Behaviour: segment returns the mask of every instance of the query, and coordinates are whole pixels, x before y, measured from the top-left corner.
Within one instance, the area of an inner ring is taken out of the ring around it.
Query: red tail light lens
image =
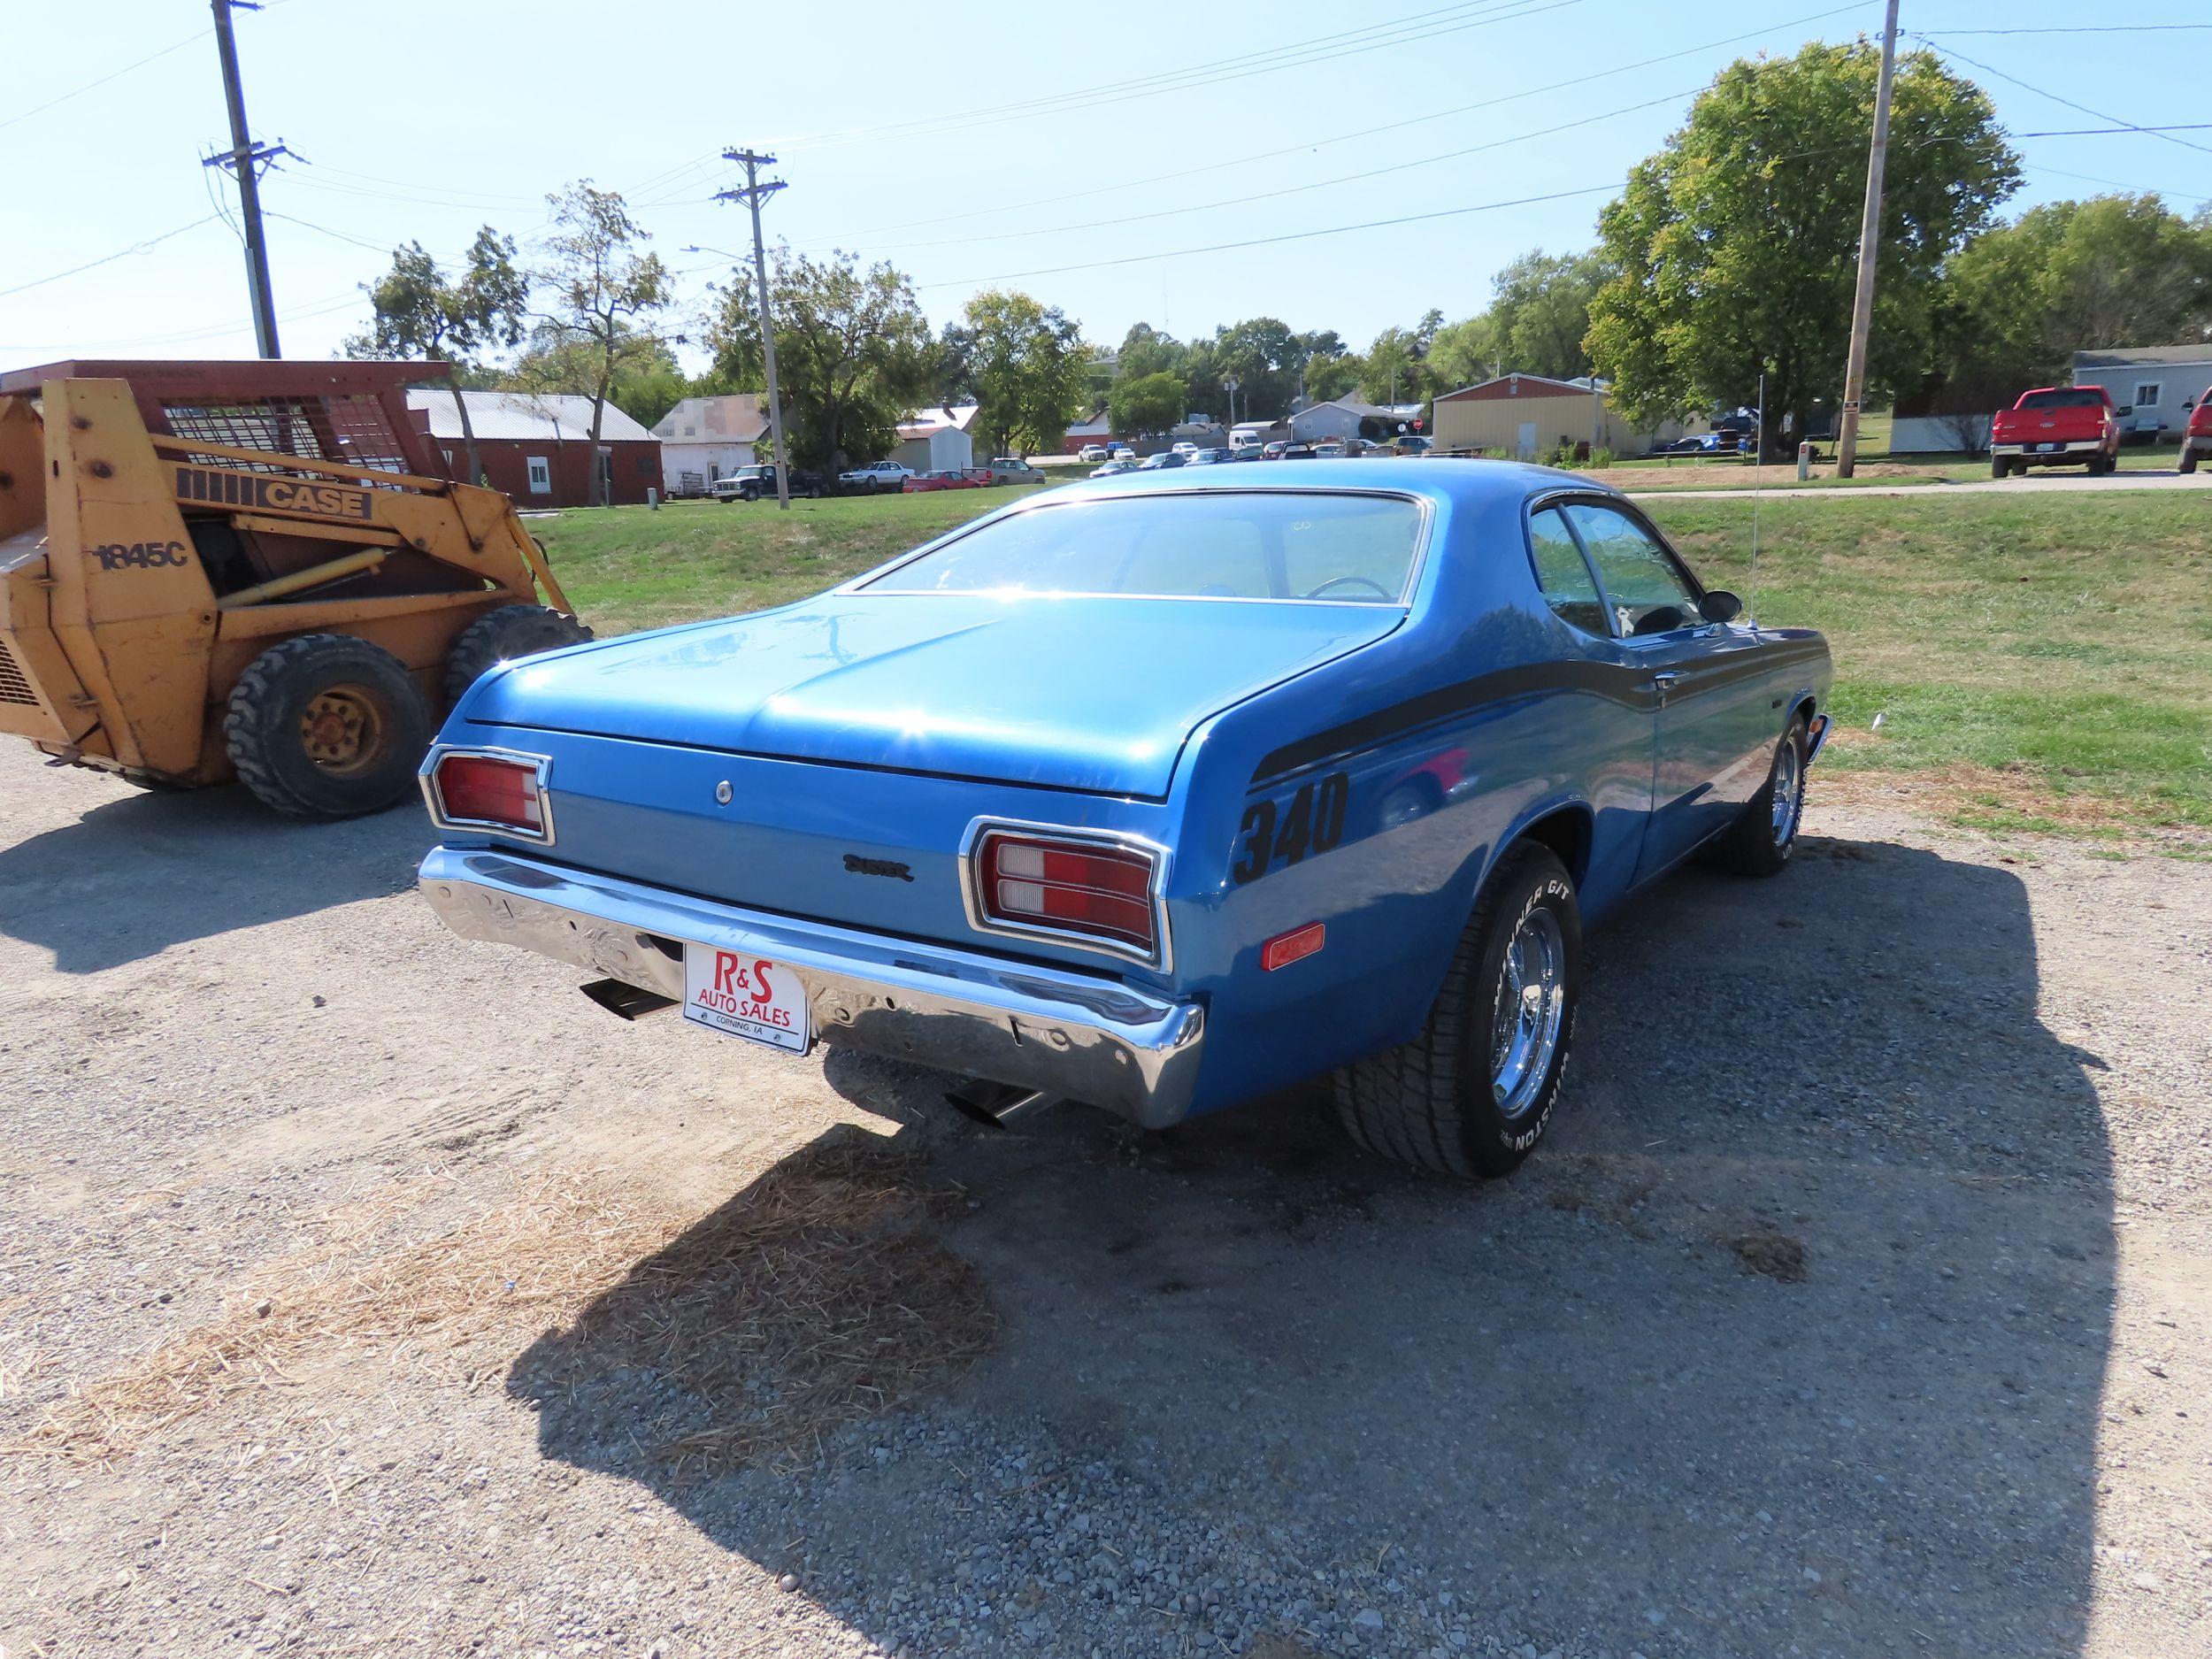
[[[442,822],[474,826],[492,826],[533,839],[547,839],[549,822],[541,780],[542,763],[534,759],[460,752],[442,756],[432,773],[434,813]]]
[[[1158,956],[1160,943],[1153,888],[1156,870],[1155,855],[1141,848],[990,830],[980,838],[974,858],[975,898],[984,921],[1020,929],[1077,934],[1098,939],[1148,959]]]

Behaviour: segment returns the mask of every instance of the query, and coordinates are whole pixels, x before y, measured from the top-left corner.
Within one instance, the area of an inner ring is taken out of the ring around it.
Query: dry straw
[[[703,1403],[704,1425],[663,1452],[684,1463],[719,1467],[809,1441],[841,1424],[895,1405],[988,1350],[996,1322],[979,1275],[928,1227],[957,1194],[928,1186],[918,1159],[850,1131],[788,1157],[706,1217],[688,1220],[594,1171],[541,1176],[504,1202],[433,1228],[450,1190],[388,1191],[330,1216],[315,1246],[269,1264],[226,1298],[222,1317],[139,1356],[111,1376],[73,1391],[15,1450],[98,1462],[143,1449],[197,1415],[243,1400],[259,1437],[298,1415],[320,1416],[334,1395],[425,1371],[471,1388],[507,1368],[534,1333],[534,1362],[570,1386],[617,1368],[649,1366]]]

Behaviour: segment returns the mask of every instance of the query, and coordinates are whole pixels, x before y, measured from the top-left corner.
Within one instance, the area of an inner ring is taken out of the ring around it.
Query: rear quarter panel
[[[1405,626],[1384,640],[1248,700],[1202,726],[1189,749],[1179,792],[1176,873],[1169,892],[1177,923],[1178,979],[1210,998],[1214,1011],[1194,1111],[1285,1087],[1417,1035],[1491,864],[1525,826],[1556,812],[1573,815],[1583,841],[1576,869],[1586,910],[1601,913],[1630,883],[1650,796],[1652,718],[1647,695],[1554,617],[1535,595],[1517,499],[1487,505],[1438,503],[1415,605]],[[1323,951],[1271,973],[1259,966],[1264,941],[1317,920],[1327,928]],[[1255,837],[1271,822],[1274,841],[1262,861]]]

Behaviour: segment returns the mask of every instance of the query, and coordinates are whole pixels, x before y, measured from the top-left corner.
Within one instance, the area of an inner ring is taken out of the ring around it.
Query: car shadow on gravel
[[[186,792],[141,792],[118,782],[119,798],[88,810],[75,821],[0,849],[0,932],[50,950],[58,972],[87,974],[156,955],[170,946],[402,890],[413,883],[415,866],[434,836],[419,803],[410,801],[380,815],[338,823],[303,823],[274,814],[237,787]]]
[[[1348,1149],[1310,1090],[1146,1138],[1079,1109],[1058,1108],[1018,1133],[949,1126],[933,1075],[833,1053],[828,1075],[965,1194],[935,1233],[983,1275],[1002,1320],[996,1351],[925,1404],[827,1436],[799,1460],[713,1475],[656,1455],[646,1409],[685,1417],[662,1378],[551,1332],[510,1371],[509,1392],[539,1409],[545,1456],[634,1479],[713,1538],[890,1648],[1242,1652],[1266,1630],[1325,1651],[1482,1652],[1485,1642],[1644,1655],[2078,1652],[2085,1630],[2115,1250],[2108,1143],[2085,1056],[2042,1028],[2027,890],[2012,872],[1892,844],[1809,840],[1786,878],[1764,884],[1688,872],[1597,934],[1568,1100],[1544,1148],[1511,1180],[1470,1187],[1413,1177]]]

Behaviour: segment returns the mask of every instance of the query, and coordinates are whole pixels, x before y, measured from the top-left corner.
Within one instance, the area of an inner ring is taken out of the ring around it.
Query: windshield
[[[2092,389],[2057,389],[2030,393],[2021,399],[2019,407],[2023,409],[2042,409],[2102,406],[2104,399],[2101,392]]]
[[[1258,490],[1199,493],[1179,491],[1047,504],[993,520],[875,579],[867,590],[896,593],[986,592],[1400,603],[1419,551],[1424,514],[1410,498],[1377,494]]]

